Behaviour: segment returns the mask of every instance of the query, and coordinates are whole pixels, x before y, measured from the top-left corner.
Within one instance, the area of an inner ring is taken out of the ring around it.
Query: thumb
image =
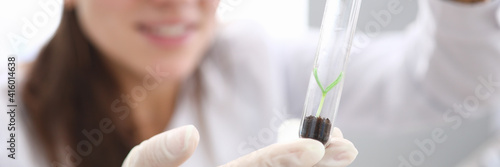
[[[144,141],[140,144],[134,147],[129,153],[123,163],[121,167],[160,167],[158,166],[167,167],[175,167],[180,165],[190,157],[196,148],[198,144],[199,140],[199,134],[196,128],[192,125],[188,125],[164,132],[154,136],[149,139]]]

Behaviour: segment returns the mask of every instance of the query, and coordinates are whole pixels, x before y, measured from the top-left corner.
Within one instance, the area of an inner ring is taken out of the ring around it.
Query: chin
[[[184,80],[190,77],[194,72],[197,66],[197,64],[193,61],[188,61],[190,62],[185,62],[169,63],[168,67],[165,67],[164,71],[168,74],[168,77],[167,78],[178,81],[180,80]]]

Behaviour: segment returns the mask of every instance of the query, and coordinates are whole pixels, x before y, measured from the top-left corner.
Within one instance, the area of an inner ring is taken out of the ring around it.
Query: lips
[[[190,39],[192,35],[196,28],[195,24],[186,22],[159,22],[155,23],[140,23],[138,26],[138,31],[143,35],[151,42],[156,45],[162,47],[171,47],[180,46],[186,44]]]

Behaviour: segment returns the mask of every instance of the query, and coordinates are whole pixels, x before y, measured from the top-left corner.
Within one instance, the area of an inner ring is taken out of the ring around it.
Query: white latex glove
[[[199,134],[196,128],[192,125],[188,125],[170,130],[156,135],[136,146],[130,151],[121,167],[175,167],[180,165],[190,157],[194,151],[198,144],[199,140]]]
[[[323,145],[319,142],[315,140],[309,139],[300,139],[291,142],[281,143],[274,144],[264,148],[260,149],[229,163],[222,166],[223,167],[310,167],[319,162],[322,158],[325,153],[325,149]]]
[[[139,145],[133,148],[124,161],[122,167],[155,167],[159,166],[166,167],[172,167],[180,165],[192,155],[199,141],[199,136],[198,132],[194,126],[189,125],[161,133],[143,142]],[[325,154],[325,147],[318,141],[310,139],[298,139],[293,141],[274,144],[251,153],[226,164],[222,167],[229,167],[233,166],[244,167],[248,166],[257,167],[280,167],[299,166],[310,167],[319,162]]]
[[[322,159],[314,166],[317,167],[345,167],[351,164],[357,156],[358,152],[354,145],[350,141],[343,138],[343,135],[339,128],[334,127],[330,135],[329,141],[325,145],[325,153]],[[298,134],[300,126],[300,119],[292,119],[286,121],[280,126],[278,134],[278,142],[287,142],[299,139]]]

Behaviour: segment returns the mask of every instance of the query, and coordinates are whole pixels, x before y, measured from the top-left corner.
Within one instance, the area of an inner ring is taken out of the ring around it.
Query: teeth
[[[164,37],[177,37],[183,35],[186,31],[186,26],[182,25],[162,25],[164,26],[159,26],[154,29],[153,33],[154,33],[157,35]]]

